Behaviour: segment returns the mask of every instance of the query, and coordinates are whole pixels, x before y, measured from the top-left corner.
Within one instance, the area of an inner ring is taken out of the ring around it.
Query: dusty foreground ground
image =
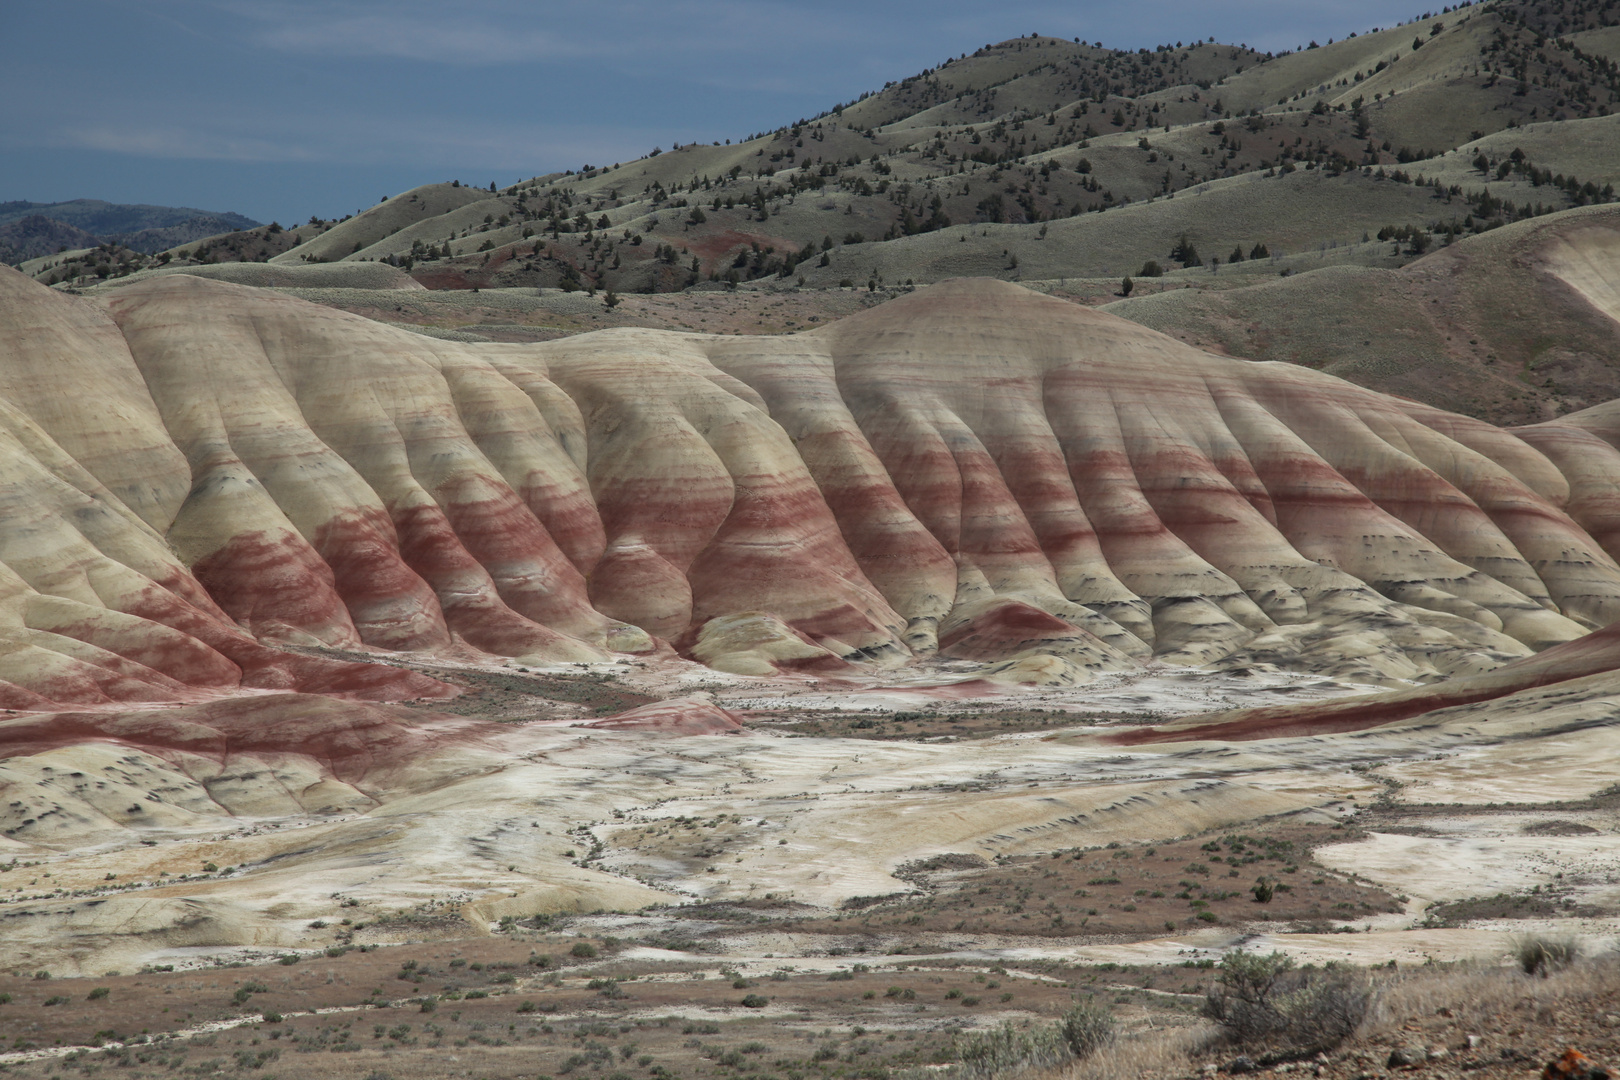
[[[1123,748],[1108,737],[1141,724],[1232,706],[1322,698],[1363,689],[1309,676],[1158,670],[1061,689],[954,682],[949,667],[868,681],[738,679],[677,664],[541,670],[435,667],[470,690],[450,708],[495,732],[330,791],[330,805],[290,814],[270,794],[313,781],[287,761],[236,761],[201,785],[170,762],[103,743],[0,761],[14,780],[26,769],[59,826],[50,845],[7,839],[0,867],[0,1066],[21,1077],[119,1064],[118,1075],[374,1076],[851,1077],[867,1080],[956,1060],[962,1030],[1050,1022],[1082,996],[1112,1010],[1124,1040],[1080,1069],[1188,1077],[1237,1056],[1198,1013],[1220,955],[1235,947],[1374,969],[1384,989],[1364,1032],[1320,1064],[1325,1076],[1377,1077],[1397,1045],[1447,1051],[1415,1069],[1436,1075],[1528,1076],[1567,1041],[1613,1062],[1620,1029],[1617,968],[1596,959],[1543,980],[1518,973],[1510,956],[1526,934],[1570,938],[1595,957],[1620,939],[1620,749],[1613,701],[1564,697],[1487,711],[1460,709],[1361,733],[1216,745],[1190,742]],[[744,723],[729,735],[580,727],[602,715],[684,694],[698,713],[718,703]],[[96,800],[150,797],[143,826],[111,825]]]
[[[1489,964],[1449,964],[1373,973],[1374,1007],[1356,1035],[1328,1051],[1267,1053],[1258,1046],[1235,1045],[1199,1015],[1210,959],[1190,950],[1177,965],[985,963],[943,957],[731,964],[638,948],[614,940],[509,932],[494,940],[455,940],[349,950],[257,967],[237,964],[86,979],[1,978],[9,1048],[0,1057],[7,1076],[111,1075],[147,1077],[224,1075],[327,1078],[548,1077],[860,1078],[949,1074],[976,1030],[1003,1024],[1025,1033],[1046,1029],[1078,1000],[1110,1014],[1118,1041],[1080,1062],[1022,1070],[1027,1075],[1182,1077],[1246,1071],[1240,1059],[1254,1053],[1252,1071],[1366,1079],[1404,1074],[1438,1078],[1532,1076],[1571,1045],[1602,1063],[1620,1056],[1620,968],[1613,957],[1588,960],[1544,978]]]

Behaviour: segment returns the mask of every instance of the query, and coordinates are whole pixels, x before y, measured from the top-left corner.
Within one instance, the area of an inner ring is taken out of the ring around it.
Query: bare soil
[[[732,1076],[761,1071],[791,1076],[886,1077],[891,1069],[949,1060],[952,1032],[988,1016],[1054,1017],[1071,1002],[1068,980],[1030,973],[925,965],[875,972],[858,966],[833,973],[797,973],[790,966],[756,977],[689,964],[615,959],[613,943],[521,936],[350,950],[267,966],[231,966],[84,979],[37,980],[22,974],[0,977],[0,1016],[11,1039],[0,1053],[0,1070],[24,1078],[72,1068],[89,1075],[109,1064],[131,1077],[226,1074],[309,1078],[580,1075],[608,1077]],[[583,944],[602,951],[600,958],[580,959],[570,953]]]
[[[1065,729],[1094,724],[1157,723],[1164,719],[1158,713],[1124,714],[1115,712],[1095,713],[1055,708],[1016,708],[967,702],[917,710],[750,710],[744,718],[748,724],[796,735],[894,741],[985,738],[1002,735]]]
[[[1269,929],[1311,932],[1356,931],[1355,919],[1402,910],[1400,899],[1313,863],[1308,852],[1317,844],[1355,839],[1353,829],[1295,824],[1160,843],[1057,851],[1048,856],[1009,858],[990,866],[974,855],[942,856],[903,870],[899,874],[926,891],[921,897],[856,899],[845,905],[858,913],[792,922],[795,930],[846,934],[864,932],[877,935],[954,933],[1123,940],[1157,937],[1211,925],[1275,924]]]

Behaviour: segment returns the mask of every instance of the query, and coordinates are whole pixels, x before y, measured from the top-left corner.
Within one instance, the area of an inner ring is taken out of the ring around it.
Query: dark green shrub
[[[1354,1032],[1366,1016],[1372,1002],[1373,990],[1366,976],[1341,965],[1298,969],[1290,958],[1278,951],[1266,956],[1236,950],[1223,957],[1215,985],[1208,990],[1203,1013],[1222,1027],[1229,1041],[1242,1046],[1267,1046],[1294,1052],[1331,1050]]]
[[[1112,1043],[1117,1038],[1114,1020],[1110,1012],[1092,1002],[1087,1001],[1077,1003],[1063,1015],[1058,1024],[1058,1029],[1073,1056],[1083,1058]]]

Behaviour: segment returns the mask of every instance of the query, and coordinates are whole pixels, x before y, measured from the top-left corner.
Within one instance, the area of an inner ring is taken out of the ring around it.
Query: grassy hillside
[[[316,237],[306,239],[303,245],[275,256],[276,261],[332,262],[353,256],[419,222],[446,218],[470,204],[489,201],[490,193],[477,189],[444,183],[424,186],[386,200],[355,216],[348,218]]]
[[[1173,290],[1117,301],[1105,309],[1203,347],[1239,356],[1308,365],[1368,386],[1501,423],[1535,422],[1620,396],[1620,323],[1575,271],[1593,265],[1603,279],[1620,278],[1620,209],[1596,206],[1518,223],[1461,241],[1398,269],[1339,266],[1224,290]]]
[[[1608,150],[1609,108],[1620,101],[1620,74],[1613,63],[1573,42],[1620,21],[1620,4],[1496,0],[1276,57],[1231,45],[1177,43],[1131,53],[1048,37],[1014,39],[958,57],[828,111],[738,143],[663,148],[642,159],[544,177],[496,193],[437,184],[400,195],[274,257],[282,261],[385,261],[406,266],[430,287],[547,286],[672,292],[711,282],[766,280],[828,288],[844,281],[923,282],[961,273],[1068,278],[1127,273],[1167,253],[1185,231],[1204,258],[1263,243],[1272,255],[1332,251],[1332,260],[1384,229],[1427,234],[1410,251],[1507,222],[1610,199],[1620,156]],[[1391,252],[1380,246],[1349,253],[1369,265],[1387,265]]]

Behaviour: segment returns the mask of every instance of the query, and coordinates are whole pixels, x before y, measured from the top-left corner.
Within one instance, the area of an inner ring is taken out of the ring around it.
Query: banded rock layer
[[[896,664],[927,655],[992,663],[1005,679],[1065,679],[1147,663],[1285,666],[1382,681],[1482,672],[1620,617],[1620,457],[1603,422],[1583,415],[1515,433],[1372,392],[1302,368],[1219,358],[1114,317],[986,279],[944,283],[810,333],[748,339],[620,328],[531,346],[442,342],[258,289],[176,274],[120,289],[104,304],[62,295],[0,270],[0,693],[10,708],[178,698],[245,687],[403,697],[448,691],[388,667],[328,664],[273,647],[294,644],[582,661],[664,648],[738,674]]]

